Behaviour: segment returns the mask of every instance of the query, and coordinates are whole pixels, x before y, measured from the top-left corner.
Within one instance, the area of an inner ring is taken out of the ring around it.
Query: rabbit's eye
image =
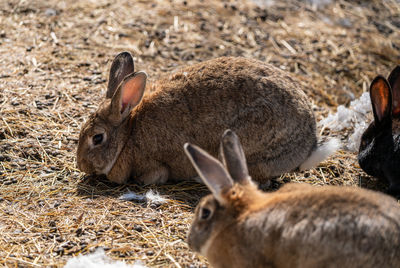
[[[207,208],[202,208],[200,218],[201,216],[201,219],[205,220],[209,218],[211,214],[211,211]]]
[[[103,134],[97,134],[93,136],[92,141],[93,139],[93,144],[96,145],[102,144],[101,143],[103,140]]]

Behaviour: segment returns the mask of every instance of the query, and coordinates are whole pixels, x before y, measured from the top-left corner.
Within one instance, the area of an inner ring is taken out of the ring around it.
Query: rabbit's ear
[[[381,76],[377,76],[372,82],[370,88],[370,96],[373,109],[374,117],[375,121],[379,123],[385,119],[390,118],[392,101],[391,97],[390,86],[386,79]]]
[[[393,69],[393,70],[389,76],[388,80],[392,90],[392,116],[395,117],[400,117],[400,65],[397,66],[397,67]]]
[[[143,96],[145,90],[146,84],[147,74],[144,72],[139,72],[126,76],[122,83],[113,96],[111,102],[111,114],[113,121],[120,122],[129,115],[130,111],[139,104]]]
[[[132,57],[130,53],[128,52],[122,52],[116,56],[112,63],[109,75],[108,87],[107,88],[106,98],[112,98],[116,90],[125,77],[130,74],[134,72],[134,62]]]
[[[238,137],[232,130],[228,129],[224,133],[222,137],[221,144],[223,162],[230,174],[233,180],[241,184],[245,184],[251,181],[248,171],[245,155],[241,145]]]
[[[225,191],[230,189],[233,185],[233,182],[229,174],[221,163],[216,159],[200,148],[196,146],[186,143],[184,146],[185,151],[197,172],[219,203],[222,204],[226,202],[222,195]]]

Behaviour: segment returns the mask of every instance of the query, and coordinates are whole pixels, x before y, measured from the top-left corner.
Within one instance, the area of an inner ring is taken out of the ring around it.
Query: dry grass
[[[245,1],[166,1],[91,0],[77,1],[0,1],[0,262],[3,266],[61,266],[72,256],[89,252],[100,246],[105,248],[108,255],[115,259],[121,258],[129,262],[140,259],[149,266],[161,267],[200,266],[207,265],[206,260],[188,249],[185,239],[196,201],[207,192],[204,186],[192,183],[143,188],[134,184],[117,186],[99,178],[87,178],[75,167],[75,153],[80,125],[104,96],[108,69],[113,56],[123,50],[129,50],[135,55],[137,68],[148,72],[151,80],[180,66],[224,55],[231,55],[257,58],[289,71],[306,85],[319,120],[339,104],[345,104],[367,90],[370,82],[377,73],[386,74],[400,61],[400,4],[397,0],[337,1],[325,7],[317,8],[304,1],[277,1],[276,5],[264,8]],[[361,172],[352,153],[341,151],[314,170],[301,173],[285,174],[273,184],[277,187],[281,182],[300,181],[314,184],[359,185],[381,190],[385,186]],[[156,206],[118,200],[128,189],[139,192],[152,188],[170,199],[165,205]]]

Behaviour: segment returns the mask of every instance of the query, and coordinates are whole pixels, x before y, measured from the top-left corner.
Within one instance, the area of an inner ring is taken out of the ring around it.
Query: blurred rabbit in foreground
[[[195,211],[195,218],[190,229],[188,239],[189,247],[207,257],[213,267],[357,267],[400,267],[400,207],[394,199],[384,194],[354,187],[314,186],[303,184],[286,184],[276,192],[266,193],[259,190],[250,178],[245,159],[245,154],[235,133],[229,130],[223,134],[221,145],[223,164],[198,147],[190,144],[185,144],[185,151],[202,179],[212,193],[201,200]]]

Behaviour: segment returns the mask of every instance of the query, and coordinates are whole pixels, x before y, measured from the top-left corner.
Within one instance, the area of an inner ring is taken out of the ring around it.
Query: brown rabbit
[[[188,141],[196,143],[213,153],[217,153],[219,141],[217,137],[226,127],[235,130],[243,139],[250,170],[256,180],[263,183],[270,178],[299,168],[306,169],[316,165],[337,148],[335,139],[321,146],[317,145],[316,125],[314,115],[307,97],[301,89],[300,83],[286,73],[272,66],[259,61],[242,58],[222,57],[187,67],[156,82],[150,86],[148,95],[144,95],[147,75],[143,72],[134,72],[134,63],[130,54],[124,51],[115,58],[111,67],[108,87],[106,98],[97,110],[81,128],[77,153],[77,163],[80,170],[90,174],[105,174],[112,182],[125,183],[130,176],[142,183],[163,183],[169,178],[177,180],[194,178],[196,174],[182,151],[182,145]]]
[[[213,267],[330,267],[400,267],[400,207],[393,198],[380,193],[353,187],[343,187],[327,186],[319,187],[302,184],[288,184],[272,194],[259,191],[252,181],[247,170],[245,156],[236,135],[231,131],[226,131],[222,139],[222,152],[224,165],[201,149],[189,144],[184,145],[186,152],[200,176],[213,194],[204,197],[196,208],[194,221],[189,232],[188,241],[190,247],[208,258]]]

